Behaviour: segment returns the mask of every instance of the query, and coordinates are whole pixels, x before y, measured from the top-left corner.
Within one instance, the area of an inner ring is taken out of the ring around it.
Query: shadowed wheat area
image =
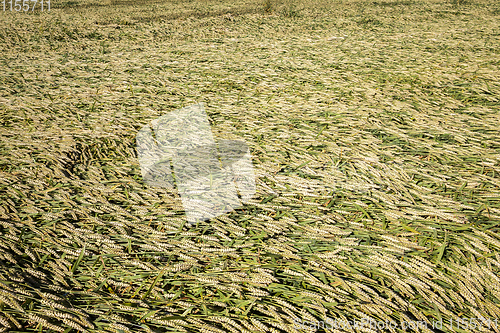
[[[500,332],[494,321],[500,318],[500,173],[499,96],[500,4],[491,0],[429,1],[198,1],[74,1],[53,1],[51,12],[1,12],[0,30],[0,329],[7,332],[402,332],[408,323],[421,322],[407,332]],[[245,141],[252,152],[257,191],[252,200],[236,210],[190,227],[187,223],[180,196],[166,189],[149,187],[142,178],[136,150],[136,133],[153,119],[197,102],[204,102],[216,138]],[[396,324],[382,329],[350,325],[365,318]],[[475,319],[476,327],[455,324],[457,319]],[[328,319],[340,325],[320,325]],[[432,327],[440,319],[443,327]]]

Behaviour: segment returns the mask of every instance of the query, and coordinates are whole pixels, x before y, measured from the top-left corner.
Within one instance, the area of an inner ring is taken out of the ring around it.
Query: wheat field
[[[0,331],[13,332],[500,332],[495,321],[500,318],[500,101],[500,5],[492,0],[358,0],[318,1],[268,0],[114,1],[78,0],[52,2],[50,11],[1,12],[0,27]],[[170,190],[148,186],[142,178],[136,150],[136,132],[153,119],[198,102],[204,103],[215,138],[245,141],[251,151],[257,191],[249,202],[229,213],[189,226],[179,195]],[[367,319],[393,326],[353,325]],[[343,325],[319,325],[328,321]]]

